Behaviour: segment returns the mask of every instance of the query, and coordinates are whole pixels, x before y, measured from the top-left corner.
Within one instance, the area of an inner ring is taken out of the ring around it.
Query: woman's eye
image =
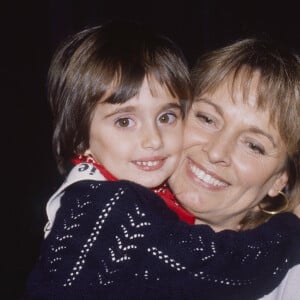
[[[206,115],[201,113],[196,113],[196,117],[202,121],[206,123],[211,124],[214,122],[213,119]]]
[[[177,118],[177,116],[173,113],[166,113],[162,114],[160,117],[159,115],[159,119],[160,123],[164,123],[168,124],[169,123],[173,123]]]
[[[134,122],[129,118],[121,118],[116,121],[116,125],[120,127],[129,127],[133,126]]]
[[[265,153],[265,152],[264,148],[252,142],[248,142],[248,147],[249,147],[251,151],[264,155]]]

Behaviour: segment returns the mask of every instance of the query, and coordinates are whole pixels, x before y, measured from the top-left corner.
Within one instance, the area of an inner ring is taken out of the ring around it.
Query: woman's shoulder
[[[298,264],[290,269],[282,281],[277,288],[276,288],[269,294],[260,299],[262,300],[289,300],[300,299],[299,279],[300,277],[300,264]]]

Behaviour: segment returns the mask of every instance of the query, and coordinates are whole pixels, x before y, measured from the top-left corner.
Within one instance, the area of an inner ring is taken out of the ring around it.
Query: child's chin
[[[147,188],[152,189],[160,186],[163,183],[160,179],[159,182],[156,178],[156,180],[148,181],[140,181],[142,180],[135,181],[139,184]]]

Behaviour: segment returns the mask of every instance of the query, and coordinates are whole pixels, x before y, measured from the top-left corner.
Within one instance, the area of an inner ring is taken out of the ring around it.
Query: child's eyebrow
[[[105,116],[105,118],[111,117],[112,116],[116,114],[123,113],[129,113],[133,112],[138,108],[135,106],[126,106],[124,107],[118,107],[110,113]],[[176,109],[181,111],[182,109],[183,108],[179,105],[181,104],[173,103],[168,103],[161,107],[160,111],[162,111],[170,109]]]
[[[133,112],[137,109],[136,108],[135,106],[128,106],[124,107],[118,107],[110,113],[105,116],[105,118],[111,117],[112,116],[116,114],[123,113],[128,113]]]
[[[124,107],[118,107],[111,112],[108,116],[111,116],[115,114],[127,112],[132,112],[136,110],[136,107],[134,106],[126,106]]]
[[[182,108],[180,104],[176,103],[167,103],[166,105],[162,107],[162,110],[169,109],[177,109],[182,110]]]

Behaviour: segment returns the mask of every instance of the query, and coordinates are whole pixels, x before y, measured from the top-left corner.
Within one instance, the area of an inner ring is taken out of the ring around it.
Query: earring
[[[283,198],[284,203],[283,204],[279,209],[275,210],[270,210],[266,209],[261,206],[261,203],[258,204],[259,209],[263,212],[270,215],[275,215],[279,213],[283,212],[288,208],[289,204],[289,200],[283,191],[279,191],[279,193]]]

